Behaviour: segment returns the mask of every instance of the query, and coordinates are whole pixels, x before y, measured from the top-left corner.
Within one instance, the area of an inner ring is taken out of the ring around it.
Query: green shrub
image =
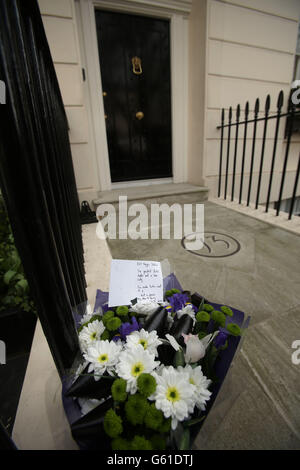
[[[18,307],[19,308],[26,311],[35,311],[34,305],[29,293],[29,288],[28,283],[24,275],[23,267],[18,253],[14,243],[14,240],[9,221],[2,195],[0,193],[0,311],[5,309]]]

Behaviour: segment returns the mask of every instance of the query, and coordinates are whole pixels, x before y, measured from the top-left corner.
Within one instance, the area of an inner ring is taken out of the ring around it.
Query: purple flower
[[[109,309],[110,311],[110,306],[109,308],[108,303],[107,303],[103,305],[102,304],[102,308],[103,314],[107,312]]]
[[[224,346],[228,337],[229,334],[227,330],[223,328],[219,328],[219,332],[216,337],[214,341],[214,346],[218,349]]]
[[[187,303],[190,303],[190,299],[188,294],[182,293],[176,293],[169,297],[168,296],[168,300],[173,309],[174,313],[175,312],[182,309],[186,306]],[[192,306],[195,312],[197,312],[198,311],[196,307],[193,304]]]
[[[116,334],[112,339],[112,341],[117,342],[119,340],[121,340],[121,335],[120,334]]]
[[[119,327],[119,331],[122,339],[125,340],[127,335],[128,335],[134,331],[135,331],[139,330],[140,326],[135,317],[133,315],[132,319],[131,317],[132,323],[128,322],[124,323]]]

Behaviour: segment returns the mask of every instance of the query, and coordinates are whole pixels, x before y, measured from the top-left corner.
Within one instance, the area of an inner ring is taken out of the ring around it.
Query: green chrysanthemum
[[[231,308],[226,306],[221,306],[220,309],[224,314],[231,317],[233,316],[233,312]]]
[[[110,331],[114,331],[116,330],[120,327],[122,322],[121,322],[120,318],[114,317],[110,318],[106,321],[106,328]]]
[[[112,396],[115,401],[122,402],[126,401],[127,397],[126,386],[126,382],[124,379],[120,378],[119,378],[115,380],[111,388]]]
[[[208,322],[210,321],[210,317],[209,313],[203,310],[201,311],[199,311],[196,315],[196,321],[199,322]]]
[[[129,310],[127,306],[118,306],[116,310],[116,314],[120,316],[124,316],[128,315],[128,312]]]
[[[207,312],[211,312],[215,309],[214,308],[212,305],[208,304],[204,304],[203,306],[203,310],[205,310]]]
[[[234,336],[239,336],[243,333],[242,332],[240,328],[237,324],[233,323],[231,323],[226,326],[226,327],[229,332]]]
[[[171,289],[172,295],[174,294],[179,293],[180,293],[180,290],[176,289],[177,288],[173,288]]]
[[[218,326],[225,327],[226,318],[224,314],[220,311],[216,310],[213,310],[211,314],[211,317]]]
[[[153,450],[153,448],[151,442],[143,437],[143,436],[136,435],[131,442],[131,449],[134,450]]]
[[[140,374],[137,380],[137,386],[139,391],[144,397],[148,397],[154,393],[156,389],[156,381],[154,377],[150,374],[146,373],[141,373],[143,374]]]
[[[118,438],[113,439],[111,443],[111,446],[112,450],[131,450],[131,446],[130,442],[125,439],[121,437],[116,437]]]
[[[144,418],[149,406],[150,406],[146,399],[142,396],[140,394],[137,394],[129,396],[128,400],[125,404],[125,411],[127,420],[134,425],[141,424],[143,423]]]
[[[180,293],[180,290],[173,288],[174,289],[167,290],[165,293],[165,297],[170,297],[175,294],[178,293]]]
[[[145,415],[144,422],[146,426],[147,427],[154,430],[159,430],[163,422],[163,413],[159,410],[156,408],[154,403],[152,403],[148,408],[148,409]]]
[[[107,321],[112,318],[114,317],[114,312],[112,310],[108,310],[102,317],[103,324],[106,326]]]
[[[106,412],[103,423],[106,434],[112,438],[114,438],[118,436],[122,433],[123,430],[122,421],[121,417],[117,415],[113,409],[111,408]]]

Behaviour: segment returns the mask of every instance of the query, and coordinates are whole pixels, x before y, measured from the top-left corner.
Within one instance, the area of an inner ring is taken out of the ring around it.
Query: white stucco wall
[[[275,113],[278,93],[283,89],[286,101],[293,78],[293,74],[300,6],[300,0],[231,0],[227,1],[207,0],[206,38],[205,83],[206,87],[204,113],[203,114],[204,138],[202,150],[204,183],[210,187],[212,196],[216,196],[218,179],[220,146],[220,131],[215,128],[220,123],[221,109],[225,108],[227,117],[228,108],[232,105],[234,121],[237,104],[241,106],[241,120],[243,120],[245,104],[249,100],[250,110],[249,119],[253,118],[253,110],[256,98],[260,98],[260,117],[263,113],[267,94],[271,95],[271,111]],[[265,151],[261,192],[261,203],[266,199],[273,146],[273,139],[275,127],[275,120],[269,121]],[[274,180],[272,189],[271,200],[277,199],[285,149],[284,133],[285,118],[281,122],[277,149]],[[288,163],[284,197],[290,197],[300,148],[300,136],[293,137]],[[256,188],[262,143],[263,124],[259,124],[258,128],[252,189]],[[253,125],[248,125],[248,138],[246,154],[245,178],[243,199],[247,193],[252,141]],[[237,168],[236,173],[236,196],[238,196],[240,180],[242,149],[243,126],[239,126],[239,132]],[[232,174],[235,131],[232,127],[229,173]],[[223,174],[225,173],[226,149],[226,140],[223,150]],[[231,189],[231,176],[228,181],[228,194]],[[196,51],[197,44],[189,44]],[[253,200],[257,193],[252,190]],[[224,136],[228,135],[226,130]]]
[[[60,87],[69,125],[69,135],[78,192],[80,200],[90,200],[96,196],[99,189],[98,172],[94,146],[91,130],[86,84],[83,80],[78,31],[75,15],[75,7],[74,0],[38,0],[44,26],[50,49]]]
[[[211,196],[216,195],[218,181],[220,133],[215,127],[220,123],[221,109],[233,106],[234,114],[237,104],[241,104],[241,120],[244,115],[245,101],[249,100],[251,119],[256,98],[260,97],[260,109],[263,110],[267,94],[271,94],[271,112],[275,112],[278,93],[282,88],[287,99],[293,77],[294,58],[300,9],[300,0],[193,0],[189,21],[189,30],[188,133],[188,154],[181,157],[187,160],[187,181],[194,184],[206,184],[211,190]],[[101,172],[99,160],[96,155],[95,128],[91,111],[92,105],[87,83],[82,78],[83,57],[81,32],[78,27],[81,21],[80,10],[75,8],[75,0],[39,0],[40,7],[70,126],[70,139],[79,197],[91,201],[100,190]],[[293,137],[288,164],[284,197],[290,197],[299,153],[300,137]],[[284,134],[285,120],[282,118],[276,158],[275,171],[277,175],[274,179],[271,199],[276,201],[285,149]],[[275,123],[272,119],[268,128],[261,196],[262,202],[266,197]],[[244,189],[248,187],[248,176],[250,164],[252,125],[248,125]],[[254,169],[253,188],[256,184],[261,149],[262,125],[259,125]],[[240,126],[237,166],[236,188],[239,188],[241,163],[243,126]],[[235,129],[232,129],[229,173],[232,173]],[[223,175],[225,171],[226,144],[223,153]],[[229,177],[229,191],[231,182]]]

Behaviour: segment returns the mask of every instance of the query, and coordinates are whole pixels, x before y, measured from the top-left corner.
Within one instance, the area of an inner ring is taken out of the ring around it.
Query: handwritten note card
[[[161,267],[160,263],[155,261],[125,260],[112,260],[111,267],[109,297],[108,303],[110,307],[121,305],[128,305],[130,301],[136,298],[139,301],[150,302],[148,301],[159,302],[163,302],[163,281]]]

